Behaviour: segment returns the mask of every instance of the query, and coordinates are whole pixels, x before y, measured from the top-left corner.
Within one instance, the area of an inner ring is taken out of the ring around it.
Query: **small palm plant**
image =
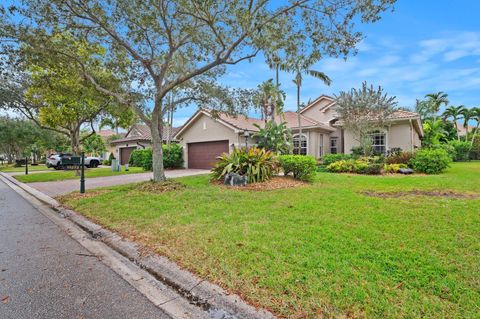
[[[240,175],[247,176],[247,183],[253,183],[262,182],[271,178],[278,169],[278,160],[276,154],[267,150],[259,148],[253,148],[245,149],[235,148],[230,154],[224,153],[220,156],[212,169],[212,176],[216,179],[221,179],[229,173],[236,173]]]
[[[286,122],[281,123],[277,123],[273,121],[268,121],[263,128],[256,124],[253,124],[260,130],[253,136],[258,138],[258,147],[274,152],[278,154],[287,154],[291,153],[292,147],[292,134],[290,129],[286,127]]]

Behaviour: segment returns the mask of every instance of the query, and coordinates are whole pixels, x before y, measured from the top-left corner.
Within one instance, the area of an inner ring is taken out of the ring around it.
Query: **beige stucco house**
[[[152,137],[150,128],[146,125],[136,124],[131,127],[127,133],[124,138],[118,139],[111,142],[111,144],[114,148],[114,153],[115,158],[119,160],[121,165],[124,165],[128,163],[132,152],[137,149],[143,149],[152,146]],[[164,141],[165,143],[168,135],[172,136],[175,135],[179,128],[170,128],[164,127],[163,133]]]
[[[256,140],[252,136],[259,130],[255,125],[264,126],[264,121],[243,116],[233,117],[221,113],[215,116],[208,109],[199,109],[173,137],[183,146],[184,151],[185,167],[192,168],[210,168],[218,155],[224,152],[230,152],[236,147],[255,144]],[[294,153],[311,155],[317,158],[329,153],[350,153],[352,147],[360,145],[352,133],[343,129],[335,112],[335,100],[331,97],[322,95],[301,110],[301,123],[302,133],[300,137],[297,112],[286,111],[282,119],[292,131],[294,140]],[[392,115],[382,129],[372,133],[373,147],[380,152],[385,152],[391,149],[398,148],[408,151],[412,151],[420,146],[423,133],[420,117],[417,113],[399,110]]]

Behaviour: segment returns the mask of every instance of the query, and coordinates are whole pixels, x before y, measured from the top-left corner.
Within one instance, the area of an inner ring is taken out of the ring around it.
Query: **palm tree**
[[[297,115],[299,131],[299,137],[301,141],[302,136],[301,117],[300,113],[301,107],[300,96],[302,95],[300,94],[302,83],[302,73],[304,73],[311,76],[321,80],[324,83],[329,86],[332,81],[325,73],[307,68],[302,68],[301,66],[297,65],[295,69],[296,76],[293,82],[297,87]]]
[[[469,131],[469,126],[468,124],[471,119],[473,119],[473,114],[470,109],[466,108],[465,107],[462,111],[461,109],[461,114],[463,117],[464,121],[463,125],[465,129],[466,133],[466,137],[468,137]]]
[[[474,130],[471,142],[471,146],[473,147],[474,142],[480,128],[480,107],[474,107],[469,110],[470,119],[473,120],[475,120],[477,124]]]
[[[424,96],[429,99],[431,109],[432,113],[437,114],[439,111],[442,104],[446,105],[447,106],[449,102],[448,98],[448,94],[445,93],[441,91],[440,92],[427,94]],[[436,114],[434,117],[435,117],[436,120]]]
[[[442,114],[444,119],[452,118],[457,134],[457,139],[460,140],[460,138],[457,121],[461,118],[462,114],[464,117],[465,111],[469,111],[462,105],[459,106],[449,106]]]
[[[262,118],[266,123],[270,120],[274,121],[275,114],[282,114],[283,110],[285,96],[285,92],[279,90],[277,86],[273,84],[273,79],[268,80],[263,82],[258,86],[258,91],[254,99],[254,103],[261,109]]]

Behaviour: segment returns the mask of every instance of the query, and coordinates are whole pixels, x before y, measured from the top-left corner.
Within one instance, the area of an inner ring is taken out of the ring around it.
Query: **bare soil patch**
[[[276,176],[264,182],[247,184],[246,186],[232,186],[224,185],[222,180],[215,180],[211,182],[225,189],[232,189],[246,191],[265,191],[272,190],[289,188],[300,187],[308,185],[308,183],[291,178],[293,177],[280,176]]]
[[[422,196],[439,197],[453,199],[471,199],[480,198],[480,194],[465,193],[461,193],[448,190],[432,190],[428,191],[424,190],[413,190],[409,191],[391,192],[387,192],[365,191],[360,193],[364,195],[372,197],[383,198],[396,198],[416,196]]]
[[[136,190],[144,192],[155,193],[162,193],[172,191],[176,191],[185,189],[186,187],[185,185],[176,181],[170,180],[168,180],[162,183],[158,183],[150,181],[140,183],[136,186]]]
[[[56,198],[59,202],[64,203],[67,199],[70,200],[77,200],[89,198],[104,194],[109,193],[112,191],[110,190],[104,189],[102,190],[92,190],[82,194],[80,193],[75,192],[57,197]]]

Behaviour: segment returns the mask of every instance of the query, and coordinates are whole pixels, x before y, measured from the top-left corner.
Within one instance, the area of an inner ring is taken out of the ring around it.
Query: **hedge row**
[[[183,154],[182,147],[178,144],[171,144],[169,149],[167,145],[163,145],[163,163],[165,168],[178,168],[182,167],[184,162],[183,158]],[[134,150],[130,156],[129,165],[133,167],[142,167],[143,169],[148,171],[152,169],[153,162],[152,157],[152,148],[146,148],[148,149]]]

